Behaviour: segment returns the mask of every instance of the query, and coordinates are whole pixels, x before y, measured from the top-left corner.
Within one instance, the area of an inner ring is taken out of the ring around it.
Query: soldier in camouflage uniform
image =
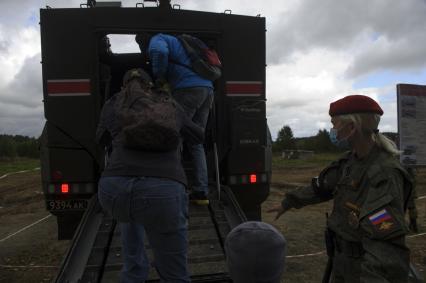
[[[383,111],[377,103],[369,97],[358,95],[351,95],[330,104],[330,114],[333,127],[330,131],[330,138],[336,145],[349,147],[350,151],[322,171],[318,177],[314,178],[311,185],[288,193],[280,205],[273,206],[268,211],[277,213],[276,220],[289,208],[297,208],[334,199],[334,207],[327,221],[328,230],[334,235],[331,239],[334,250],[331,279],[332,282],[360,282],[364,283],[387,282],[403,283],[408,281],[410,251],[405,244],[405,236],[408,230],[404,218],[404,213],[411,188],[411,179],[395,157],[399,153],[394,143],[378,132],[377,128]]]

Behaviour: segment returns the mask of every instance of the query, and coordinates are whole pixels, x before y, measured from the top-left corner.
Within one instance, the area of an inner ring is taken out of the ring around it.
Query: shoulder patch
[[[383,209],[373,214],[368,217],[372,224],[377,225],[389,220],[392,220],[392,217],[386,209]]]
[[[376,230],[376,235],[384,235],[382,236],[388,235],[398,230],[400,230],[400,226],[396,220],[389,211],[385,208],[384,208],[379,211],[375,213],[368,216],[368,219],[374,228],[375,232]]]

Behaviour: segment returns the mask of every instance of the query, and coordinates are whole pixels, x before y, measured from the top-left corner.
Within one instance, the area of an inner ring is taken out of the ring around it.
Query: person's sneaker
[[[207,197],[204,192],[201,192],[195,191],[191,193],[190,193],[189,197],[189,201],[192,203],[197,204],[195,205],[205,206],[209,205],[209,201]]]

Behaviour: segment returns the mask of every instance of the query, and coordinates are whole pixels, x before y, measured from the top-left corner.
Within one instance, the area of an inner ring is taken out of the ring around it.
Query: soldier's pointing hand
[[[268,209],[267,210],[268,213],[272,213],[276,212],[277,213],[274,219],[275,220],[280,219],[278,218],[288,210],[286,208],[285,210],[281,204],[278,204]]]

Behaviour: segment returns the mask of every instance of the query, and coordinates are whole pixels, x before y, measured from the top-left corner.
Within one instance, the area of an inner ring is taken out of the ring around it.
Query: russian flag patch
[[[392,217],[388,212],[386,209],[383,209],[378,212],[368,217],[371,222],[375,225],[377,225],[387,220],[393,219],[392,218]]]
[[[372,224],[380,230],[386,230],[390,229],[393,225],[393,218],[391,214],[385,209],[383,209],[369,216],[368,218]]]

